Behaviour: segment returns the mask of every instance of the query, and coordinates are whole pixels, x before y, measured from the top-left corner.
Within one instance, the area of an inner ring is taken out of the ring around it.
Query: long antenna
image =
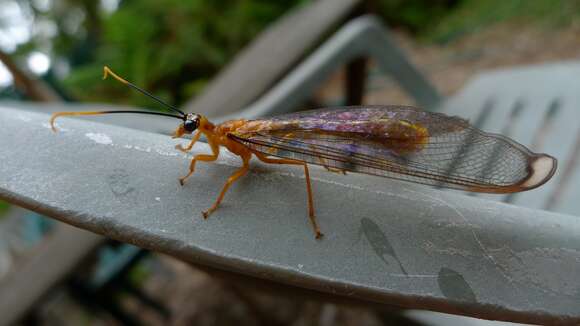
[[[106,79],[110,75],[117,80],[124,84],[125,84],[134,89],[151,98],[157,102],[170,109],[181,114],[182,116],[186,116],[186,113],[167,103],[150,93],[131,83],[114,73],[108,66],[104,66],[104,70],[103,79]]]
[[[143,111],[121,110],[115,110],[113,111],[88,111],[80,112],[76,111],[64,112],[55,112],[51,115],[50,122],[51,129],[56,133],[56,129],[54,123],[55,119],[62,116],[75,116],[94,115],[98,115],[118,113],[127,114],[141,114],[163,116],[176,118],[184,121],[184,117],[172,114],[160,112],[148,111]]]

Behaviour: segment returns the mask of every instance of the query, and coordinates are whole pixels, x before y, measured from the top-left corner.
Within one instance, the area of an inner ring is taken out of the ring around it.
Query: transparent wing
[[[253,150],[274,156],[289,158],[342,170],[382,176],[419,183],[479,192],[504,193],[528,190],[544,184],[554,173],[557,160],[545,154],[535,154],[520,144],[504,136],[484,132],[470,125],[463,119],[406,107],[361,107],[335,110],[312,111],[261,120],[262,128],[233,133],[229,136]]]

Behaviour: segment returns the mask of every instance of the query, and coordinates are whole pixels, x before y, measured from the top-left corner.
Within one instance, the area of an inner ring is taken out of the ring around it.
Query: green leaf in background
[[[8,211],[10,207],[10,204],[6,203],[8,202],[0,201],[0,218],[4,217],[5,215]]]
[[[164,1],[151,0],[123,1],[118,10],[103,20],[101,38],[96,47],[95,58],[92,62],[75,68],[64,82],[67,89],[80,101],[105,101],[150,107],[156,104],[129,90],[112,82],[103,82],[98,78],[103,65],[107,65],[121,75],[175,105],[179,105],[201,91],[206,83],[241,49],[269,24],[293,7],[303,1],[294,0],[272,1],[262,0],[238,1],[168,0]]]

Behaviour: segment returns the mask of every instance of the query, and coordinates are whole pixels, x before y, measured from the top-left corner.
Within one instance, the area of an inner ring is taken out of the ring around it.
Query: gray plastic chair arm
[[[308,290],[355,301],[460,314],[482,318],[535,323],[580,322],[580,225],[575,217],[517,207],[365,175],[338,175],[312,167],[315,207],[325,238],[315,241],[307,216],[305,181],[300,167],[268,166],[254,162],[252,172],[232,187],[223,204],[208,220],[202,220],[200,212],[211,205],[226,179],[239,165],[239,159],[224,152],[216,164],[199,163],[194,175],[183,188],[176,180],[186,172],[191,156],[175,151],[173,146],[186,140],[172,140],[166,136],[114,126],[64,118],[58,121],[59,133],[52,133],[48,126],[48,115],[0,107],[0,198],[93,232],[149,249],[166,253],[193,264],[205,266],[228,274]],[[194,153],[208,152],[208,146],[200,143],[194,147]]]

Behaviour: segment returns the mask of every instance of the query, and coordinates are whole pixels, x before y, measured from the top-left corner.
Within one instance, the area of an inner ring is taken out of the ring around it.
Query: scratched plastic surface
[[[190,157],[175,151],[172,146],[186,140],[173,140],[166,136],[74,119],[59,119],[60,134],[51,133],[47,123],[48,115],[14,110],[0,104],[0,197],[66,222],[113,238],[172,255],[189,262],[291,286],[319,291],[355,300],[468,315],[483,318],[535,323],[580,322],[580,227],[576,217],[526,209],[435,190],[419,185],[362,175],[336,175],[317,168],[312,169],[315,206],[324,237],[322,241],[315,241],[308,223],[303,175],[299,168],[268,166],[253,161],[253,170],[229,192],[219,210],[206,221],[201,218],[201,211],[211,204],[226,178],[240,163],[232,155],[225,155],[215,164],[199,164],[196,173],[183,188],[176,179],[185,173]],[[193,153],[209,151],[206,145],[198,144]]]

